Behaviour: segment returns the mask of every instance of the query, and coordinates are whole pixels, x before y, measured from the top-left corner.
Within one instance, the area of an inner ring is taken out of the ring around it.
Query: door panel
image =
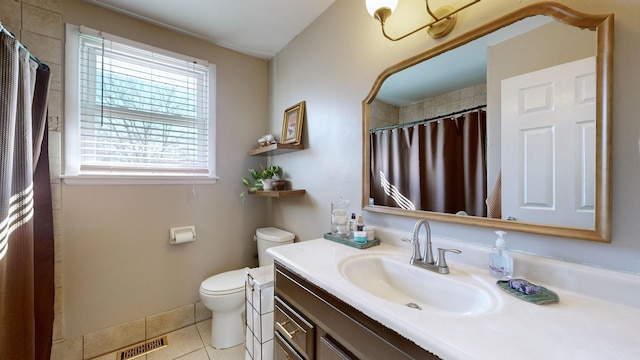
[[[502,107],[501,111],[502,143],[502,218],[524,219],[528,222],[571,226],[594,229],[595,189],[595,97],[596,93],[595,72],[595,57],[580,60],[502,80]],[[559,188],[566,188],[566,184],[570,184],[574,191],[558,191]]]

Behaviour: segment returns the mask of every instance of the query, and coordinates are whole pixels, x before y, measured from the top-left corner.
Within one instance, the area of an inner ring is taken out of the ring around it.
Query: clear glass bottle
[[[498,235],[495,245],[490,254],[489,261],[489,271],[491,276],[499,280],[508,280],[512,278],[513,274],[513,259],[506,246],[506,243],[502,236],[507,232],[501,231],[494,232]]]
[[[350,233],[349,226],[349,201],[341,198],[338,200],[332,201],[331,208],[331,218],[332,234],[336,236],[343,237],[348,237]]]

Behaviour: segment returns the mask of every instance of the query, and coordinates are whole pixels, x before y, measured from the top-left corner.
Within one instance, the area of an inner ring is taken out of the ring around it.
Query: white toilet
[[[246,268],[221,273],[208,278],[202,282],[199,292],[202,303],[212,312],[211,346],[220,349],[236,346],[245,341],[244,323],[245,297]],[[260,267],[273,264],[273,258],[265,252],[270,247],[293,243],[295,234],[273,227],[257,228],[254,238],[258,245],[258,258]]]

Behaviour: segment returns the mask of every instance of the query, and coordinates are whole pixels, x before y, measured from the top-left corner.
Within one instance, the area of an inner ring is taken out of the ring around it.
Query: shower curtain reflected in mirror
[[[0,201],[0,359],[48,359],[50,355],[52,335],[54,287],[53,280],[53,228],[46,134],[46,113],[50,73],[48,67],[35,61],[14,37],[2,29],[0,33]]]
[[[486,174],[486,111],[482,109],[462,114],[405,126],[401,125],[392,129],[385,128],[371,133],[371,196],[375,205],[391,206],[406,209],[413,209],[485,217],[487,213],[485,201],[487,197]]]

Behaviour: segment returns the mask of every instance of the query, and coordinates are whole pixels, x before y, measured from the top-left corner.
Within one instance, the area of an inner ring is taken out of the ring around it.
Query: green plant
[[[266,168],[261,165],[261,170],[249,169],[250,175],[253,180],[253,184],[249,178],[243,177],[242,180],[243,185],[247,187],[249,193],[259,190],[263,188],[262,180],[267,179],[279,179],[281,168],[276,165],[272,165]],[[244,191],[240,195],[243,201],[246,194]]]

